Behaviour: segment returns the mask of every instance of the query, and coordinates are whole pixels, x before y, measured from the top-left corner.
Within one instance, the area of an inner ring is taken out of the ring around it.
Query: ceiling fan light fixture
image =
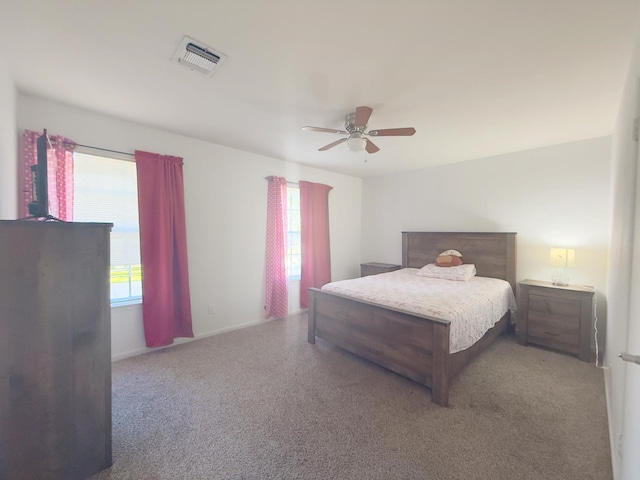
[[[347,141],[347,148],[351,151],[356,152],[360,152],[365,150],[367,144],[366,139],[360,136],[351,136]]]

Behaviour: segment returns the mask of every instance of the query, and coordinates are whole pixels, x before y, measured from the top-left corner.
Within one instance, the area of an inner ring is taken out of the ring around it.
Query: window
[[[287,185],[287,220],[288,224],[287,228],[288,238],[286,265],[286,271],[288,279],[292,280],[296,280],[300,279],[301,273],[301,243],[300,220],[300,191],[298,187]]]
[[[114,224],[111,235],[111,265],[110,269],[111,301],[112,305],[139,303],[142,297],[142,278],[140,252],[136,166],[134,162],[112,158],[75,152],[74,157],[74,221],[83,222],[108,222]]]

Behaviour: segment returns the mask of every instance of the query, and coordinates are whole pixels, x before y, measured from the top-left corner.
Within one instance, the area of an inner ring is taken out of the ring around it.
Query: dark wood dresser
[[[556,286],[549,282],[530,280],[520,282],[520,293],[517,317],[517,339],[519,343],[524,344],[531,343],[577,355],[580,360],[591,361],[593,357],[591,350],[591,340],[593,336],[594,302],[595,291],[593,287],[576,285],[562,286]]]
[[[111,344],[109,278],[110,224],[92,224],[28,221],[0,221],[0,479],[14,480],[85,479],[110,466],[112,462],[111,385]]]
[[[361,277],[394,271],[400,269],[402,265],[394,264],[383,263],[373,262],[367,263],[361,263]]]

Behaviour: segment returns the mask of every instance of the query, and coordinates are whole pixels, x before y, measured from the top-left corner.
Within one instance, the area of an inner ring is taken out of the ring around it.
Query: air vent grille
[[[212,76],[223,62],[227,56],[189,37],[185,36],[174,56],[172,60],[192,70],[207,76]]]
[[[183,58],[180,59],[181,62],[198,67],[208,72],[212,70],[217,65],[220,60],[220,57],[206,50],[200,48],[192,43],[189,43],[186,48],[186,52]]]

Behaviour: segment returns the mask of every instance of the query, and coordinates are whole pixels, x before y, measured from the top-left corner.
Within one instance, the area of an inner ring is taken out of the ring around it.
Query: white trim
[[[137,306],[142,305],[142,297],[136,297],[133,299],[122,301],[111,301],[111,308],[114,309],[121,309],[127,307]]]
[[[151,348],[146,347],[115,355],[112,355],[112,362],[155,351],[191,342],[213,336],[232,331],[270,322],[276,319],[272,318],[267,320],[261,320],[249,322],[243,324],[225,328],[196,335],[194,338],[176,338],[173,344],[161,347]],[[306,309],[301,309],[295,312],[290,312],[288,316],[299,314],[308,310]]]
[[[170,345],[152,348],[145,347],[127,352],[115,355],[112,356],[112,362],[139,355],[187,343],[212,336],[247,327],[253,326],[271,321],[272,319],[267,320],[261,320],[249,322],[243,324],[212,331],[196,335],[192,338],[176,338],[174,342]]]
[[[605,397],[607,413],[610,447],[610,455],[612,463],[612,467],[613,479],[619,479],[619,460],[616,435],[613,430],[614,426],[611,420],[613,418],[611,410],[611,397],[610,393],[611,383],[611,367],[609,366],[602,367],[604,373]]]

